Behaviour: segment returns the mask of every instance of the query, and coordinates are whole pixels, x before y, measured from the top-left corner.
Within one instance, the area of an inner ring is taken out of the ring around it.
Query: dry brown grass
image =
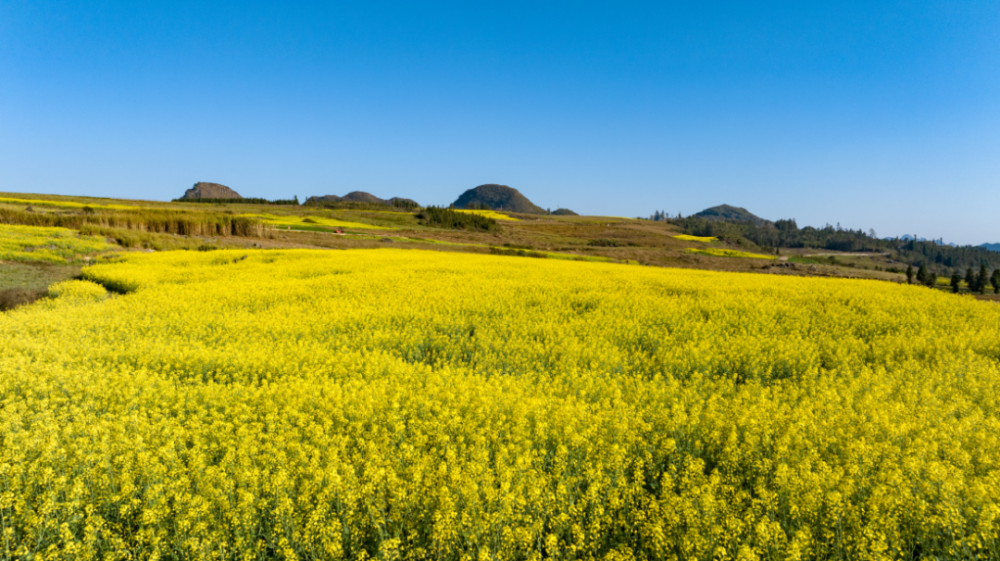
[[[41,288],[24,288],[19,287],[0,290],[0,312],[4,312],[15,308],[19,306],[29,304],[42,298],[46,297],[48,293],[47,289]]]

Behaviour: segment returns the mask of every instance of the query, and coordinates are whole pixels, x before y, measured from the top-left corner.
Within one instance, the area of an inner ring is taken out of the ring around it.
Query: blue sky
[[[485,182],[510,184],[543,207],[565,206],[582,213],[636,216],[659,210],[687,215],[720,203],[742,206],[768,219],[795,217],[801,226],[835,223],[889,235],[915,234],[965,244],[1000,240],[1000,2],[675,2],[671,3],[419,2],[61,2],[0,0],[0,190],[170,200],[198,180],[225,183],[246,196],[277,198],[368,191],[382,197],[405,196],[426,204],[448,204],[465,190]]]

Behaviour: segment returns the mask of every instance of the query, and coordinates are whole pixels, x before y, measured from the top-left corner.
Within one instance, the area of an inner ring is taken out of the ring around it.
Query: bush
[[[271,205],[293,205],[297,206],[300,204],[296,196],[292,199],[287,199],[269,200],[262,198],[210,198],[188,199],[175,199],[171,202],[180,203],[199,203],[222,204],[248,204]]]
[[[496,220],[478,214],[457,212],[453,210],[444,208],[431,206],[419,212],[416,216],[420,224],[430,226],[452,229],[464,229],[469,230],[492,231],[498,228]]]
[[[588,243],[589,246],[604,247],[621,247],[627,245],[627,244],[621,241],[612,239],[604,238],[589,240]]]

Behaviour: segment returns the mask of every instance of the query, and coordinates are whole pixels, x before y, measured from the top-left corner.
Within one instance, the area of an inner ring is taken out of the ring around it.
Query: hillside
[[[1000,253],[981,247],[949,247],[930,242],[882,240],[862,231],[806,227],[798,228],[794,220],[765,221],[760,227],[751,222],[691,217],[659,221],[571,215],[555,212],[528,220],[504,220],[488,231],[458,228],[424,221],[417,209],[401,206],[406,200],[390,198],[395,207],[356,201],[365,195],[319,197],[312,197],[312,205],[284,204],[255,199],[191,199],[177,203],[12,193],[0,193],[0,224],[66,228],[115,240],[122,248],[155,250],[236,247],[386,248],[391,247],[635,263],[647,265],[808,276],[857,277],[905,282],[904,270],[922,265],[943,280],[957,270],[964,280],[968,267],[977,270],[984,261],[990,271],[1000,268]],[[1000,294],[975,295],[1000,301]],[[214,201],[210,206],[191,202]],[[6,259],[0,243],[0,261]],[[963,283],[960,292],[971,292]],[[940,288],[950,290],[946,282]]]
[[[740,222],[751,222],[757,225],[761,225],[770,222],[753,214],[744,208],[724,204],[706,209],[696,214],[692,215],[693,218],[702,218],[710,220],[714,220]]]
[[[490,184],[484,184],[463,193],[452,205],[456,208],[462,209],[471,208],[485,208],[493,210],[500,210],[512,212],[534,214],[546,214],[545,210],[534,204],[517,190],[506,185]]]
[[[189,189],[185,191],[184,195],[180,198],[181,200],[200,199],[239,199],[243,197],[234,190],[224,185],[208,182],[197,182]]]

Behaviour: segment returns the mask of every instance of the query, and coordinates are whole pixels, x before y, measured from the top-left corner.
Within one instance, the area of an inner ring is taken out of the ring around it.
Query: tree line
[[[473,213],[464,213],[448,208],[430,206],[423,209],[416,214],[419,224],[452,229],[461,229],[487,231],[493,231],[497,229],[498,225],[495,219]]]
[[[967,268],[964,279],[970,291],[985,294],[988,289],[992,287],[994,294],[1000,294],[1000,269],[994,269],[992,275],[988,277],[988,271],[985,264],[981,264],[977,275],[971,267]],[[950,284],[953,292],[958,293],[963,279],[957,269],[951,273]]]
[[[233,204],[248,204],[271,205],[293,205],[297,206],[300,204],[296,194],[292,199],[282,199],[270,200],[263,198],[197,198],[187,199],[183,198],[173,199],[172,202],[179,203],[210,203]]]
[[[779,220],[758,225],[748,221],[730,221],[710,220],[699,217],[680,217],[668,218],[665,213],[657,212],[653,217],[668,221],[681,227],[685,234],[700,236],[713,236],[730,243],[745,244],[749,243],[766,249],[783,248],[810,248],[849,252],[884,252],[892,254],[895,259],[940,274],[946,274],[953,269],[977,268],[982,265],[991,269],[1000,268],[1000,253],[980,247],[968,246],[949,246],[933,241],[904,240],[897,238],[879,239],[873,229],[869,231],[846,229],[828,224],[822,228],[806,227],[800,229],[794,219]]]

